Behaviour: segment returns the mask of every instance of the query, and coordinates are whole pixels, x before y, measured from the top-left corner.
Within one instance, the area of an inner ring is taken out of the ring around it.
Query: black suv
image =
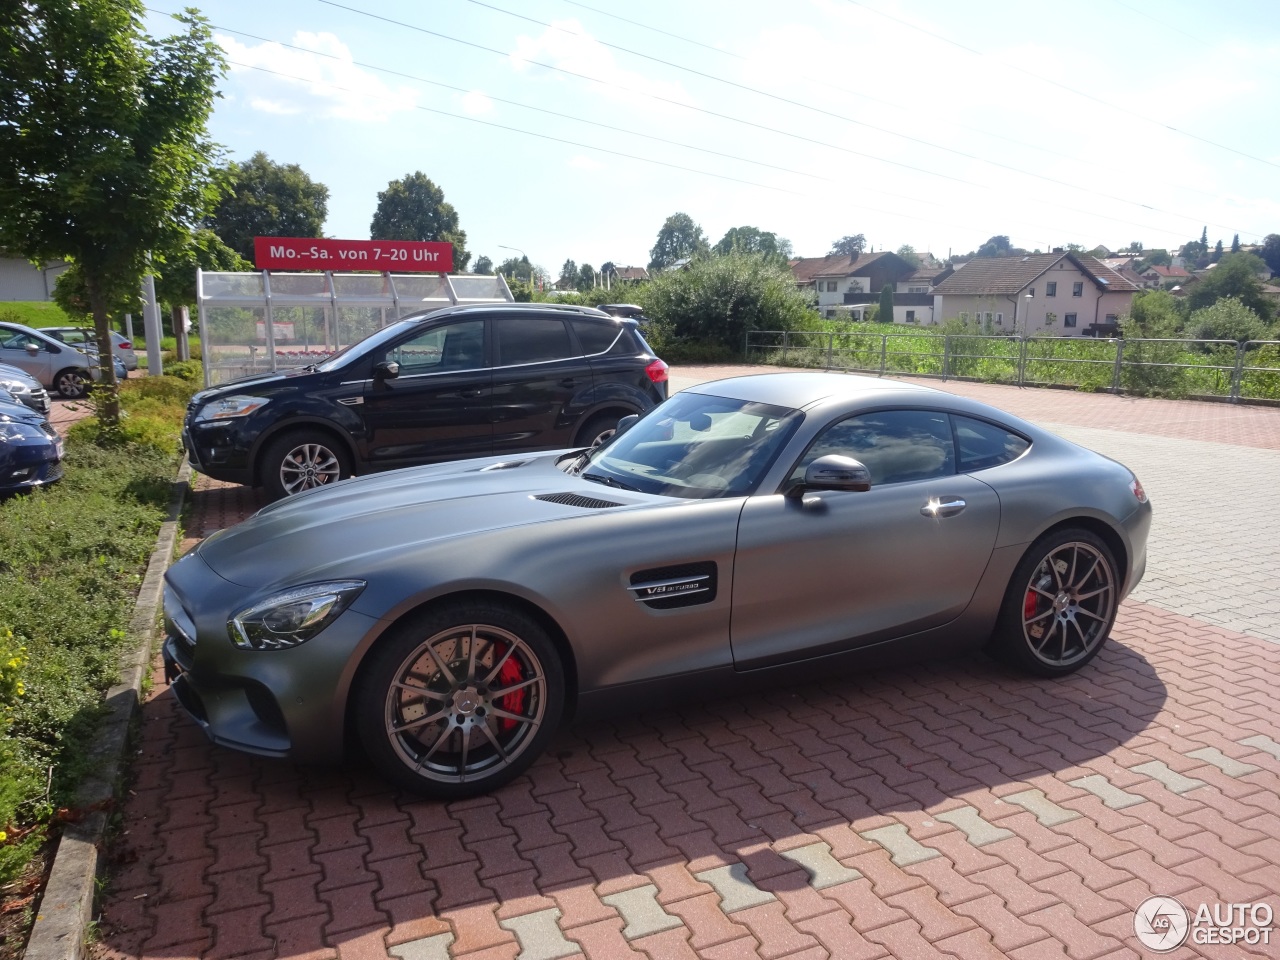
[[[667,365],[654,354],[634,322],[585,307],[504,303],[450,307],[401,319],[317,364],[298,370],[231,381],[197,393],[188,407],[183,437],[193,468],[216,479],[263,487],[275,499],[355,474],[470,457],[591,445],[611,435],[621,417],[644,412],[667,398]]]

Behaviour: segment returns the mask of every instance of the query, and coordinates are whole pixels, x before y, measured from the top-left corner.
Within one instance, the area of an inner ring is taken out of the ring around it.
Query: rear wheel
[[[318,430],[300,430],[285,434],[270,442],[263,455],[261,473],[264,486],[269,496],[274,500],[341,480],[351,476],[350,460],[344,448],[331,436]]]
[[[604,413],[596,415],[589,419],[579,431],[575,440],[575,446],[584,447],[595,447],[609,439],[616,433],[618,421],[626,414]]]
[[[560,719],[565,697],[563,669],[554,646],[540,625],[520,610],[497,603],[471,602],[447,605],[408,618],[389,632],[372,651],[353,690],[357,735],[373,763],[387,779],[404,788],[432,798],[457,799],[487,792],[518,776],[539,756]]]
[[[61,397],[68,399],[78,399],[84,396],[87,392],[89,381],[88,377],[81,371],[74,368],[69,368],[58,373],[54,380],[54,388]]]
[[[1093,533],[1082,529],[1064,529],[1038,540],[1019,563],[1009,586],[993,640],[995,652],[1014,665],[1040,676],[1060,676],[1076,671],[1096,656],[1107,639],[1116,615],[1120,582],[1115,561],[1108,546]]]

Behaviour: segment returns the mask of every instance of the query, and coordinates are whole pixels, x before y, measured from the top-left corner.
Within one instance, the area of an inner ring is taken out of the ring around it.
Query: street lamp
[[[1026,316],[1024,318],[1024,334],[1029,329],[1029,325],[1031,304],[1030,302],[1033,298],[1032,292],[1028,292],[1024,297],[1027,302]],[[1016,317],[1015,320],[1015,334],[1017,333],[1016,324]]]

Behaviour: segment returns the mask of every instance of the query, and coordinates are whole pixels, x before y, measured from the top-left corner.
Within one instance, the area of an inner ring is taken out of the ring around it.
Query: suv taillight
[[[650,380],[655,384],[666,382],[668,378],[668,365],[660,359],[656,359],[646,366],[645,371]]]

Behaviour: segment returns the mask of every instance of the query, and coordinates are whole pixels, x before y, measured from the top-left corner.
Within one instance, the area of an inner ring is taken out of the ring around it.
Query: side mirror
[[[38,356],[39,352],[39,346],[36,344],[28,342],[24,347],[25,351],[29,356],[34,357]]]
[[[787,497],[798,498],[811,491],[840,491],[865,492],[871,490],[871,481],[869,469],[856,459],[838,455],[828,455],[817,458],[807,467],[803,481],[792,485],[786,492]]]
[[[620,419],[617,424],[615,436],[622,434],[632,427],[641,417],[633,414]]]
[[[373,375],[375,379],[395,379],[399,376],[400,368],[399,363],[392,361],[384,361],[375,365],[373,369]]]

